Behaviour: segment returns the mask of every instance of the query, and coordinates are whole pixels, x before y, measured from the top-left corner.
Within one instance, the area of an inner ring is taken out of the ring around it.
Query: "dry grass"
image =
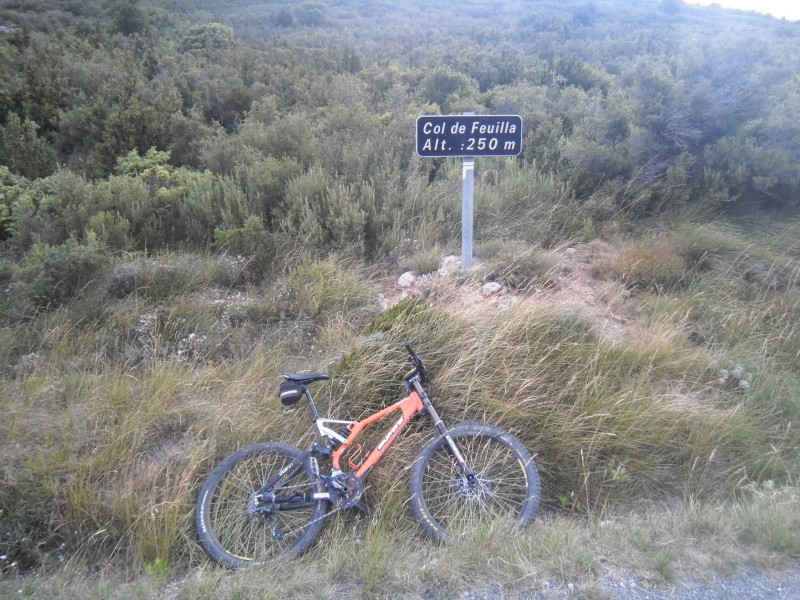
[[[595,262],[595,268],[599,274],[618,279],[631,288],[639,288],[644,290],[669,291],[682,281],[686,273],[686,263],[668,240],[639,240],[624,244],[618,252]]]
[[[33,597],[43,600],[70,598],[125,598],[158,599],[247,598],[257,599],[313,596],[319,598],[420,598],[434,590],[440,598],[458,598],[468,591],[493,590],[501,595],[528,596],[554,580],[577,585],[584,593],[604,597],[602,578],[629,577],[632,571],[649,586],[669,589],[678,573],[731,575],[740,565],[754,565],[773,570],[792,565],[792,558],[800,555],[800,492],[795,486],[781,487],[769,483],[745,488],[737,499],[700,502],[691,497],[670,505],[646,505],[591,520],[548,514],[521,533],[490,527],[468,543],[447,547],[420,544],[418,537],[398,530],[382,519],[336,517],[331,521],[319,545],[299,560],[272,563],[268,574],[259,569],[232,573],[203,564],[185,572],[154,573],[126,580],[117,570],[104,570],[89,577],[80,565],[71,561],[44,575],[0,580],[0,597]]]
[[[788,242],[764,272],[762,255],[714,250],[714,263],[696,271],[687,287],[668,295],[666,284],[630,299],[620,282],[606,283],[603,292],[609,303],[620,302],[640,317],[625,339],[609,340],[587,314],[524,301],[503,312],[459,309],[444,296],[440,305],[402,304],[363,327],[374,311],[369,273],[337,259],[304,259],[270,286],[239,288],[247,302],[207,302],[199,291],[114,300],[101,296],[97,307],[76,304],[39,320],[27,332],[5,328],[0,345],[13,366],[0,381],[0,447],[4,455],[0,493],[3,553],[18,565],[0,564],[9,577],[20,567],[68,565],[53,578],[14,580],[37,597],[209,597],[332,596],[346,589],[362,596],[386,596],[399,587],[412,595],[436,588],[456,591],[492,576],[511,589],[533,589],[547,576],[592,584],[607,566],[596,557],[614,555],[655,581],[668,581],[690,564],[697,545],[707,549],[709,568],[797,555],[798,523],[785,515],[797,505],[798,438],[787,424],[797,419],[800,384],[800,321],[796,248]],[[367,499],[382,509],[375,521],[335,517],[317,547],[297,564],[277,566],[269,588],[258,574],[221,575],[208,567],[194,540],[192,508],[202,478],[220,458],[243,444],[272,438],[302,445],[311,440],[307,411],[282,409],[274,394],[280,371],[331,368],[335,379],[314,389],[321,412],[342,418],[361,417],[400,397],[399,381],[408,366],[400,343],[411,339],[431,369],[436,406],[448,422],[488,420],[512,431],[536,454],[543,481],[543,518],[521,536],[489,529],[474,543],[444,550],[408,533],[415,526],[407,505],[407,464],[433,429],[417,423],[371,476]],[[216,339],[237,341],[236,352],[179,354],[182,340],[225,322]],[[119,582],[117,570],[89,581],[77,574],[108,557],[131,573],[148,573],[134,583]],[[580,251],[587,261],[615,255],[616,247],[595,241]],[[683,505],[666,509],[653,501],[667,496]],[[745,547],[743,558],[720,550],[729,544]],[[141,320],[152,313],[158,317],[151,329]],[[620,254],[635,257],[627,244]],[[160,579],[176,579],[169,589]]]

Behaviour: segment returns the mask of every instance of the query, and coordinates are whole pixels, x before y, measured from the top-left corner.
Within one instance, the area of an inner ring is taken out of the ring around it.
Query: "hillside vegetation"
[[[488,574],[484,553],[499,557],[505,580],[526,585],[545,572],[563,580],[592,581],[604,552],[643,557],[617,560],[659,581],[670,581],[703,550],[717,569],[744,560],[771,565],[800,554],[799,442],[800,374],[800,24],[666,1],[405,1],[255,2],[14,0],[0,4],[0,445],[0,573],[4,576],[66,564],[76,572],[111,560],[116,572],[148,575],[143,589],[118,594],[158,595],[165,578],[181,573],[185,597],[266,596],[317,590],[322,576],[377,596],[400,584],[412,594]],[[221,457],[250,442],[273,438],[300,445],[310,441],[309,414],[282,408],[275,393],[282,370],[330,369],[333,380],[314,388],[322,413],[354,419],[399,397],[407,338],[430,365],[437,405],[448,422],[486,420],[511,430],[536,454],[543,483],[543,518],[522,535],[491,532],[472,546],[444,550],[406,533],[415,527],[407,502],[407,464],[431,428],[414,428],[372,475],[366,499],[381,509],[373,520],[335,516],[317,548],[270,592],[247,579],[223,579],[207,566],[193,534],[192,510],[201,481]],[[476,268],[437,274],[443,256],[459,252],[461,165],[457,159],[421,159],[414,154],[414,123],[417,115],[468,111],[522,115],[523,151],[518,158],[477,159],[475,199]],[[29,589],[37,597],[108,595],[101,582],[89,593],[79,578]],[[407,269],[420,275],[409,299],[399,302],[393,283]],[[428,564],[451,564],[452,572],[403,573],[421,555]],[[502,285],[502,299],[482,297],[479,289],[490,280]]]

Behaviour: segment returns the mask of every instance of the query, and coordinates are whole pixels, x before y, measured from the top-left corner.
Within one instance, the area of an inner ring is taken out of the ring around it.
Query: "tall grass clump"
[[[557,277],[558,261],[554,257],[542,250],[519,243],[506,243],[501,250],[495,255],[492,261],[485,264],[483,270],[485,274],[484,279],[498,282],[512,290],[523,291],[530,291],[537,288],[545,288],[554,285]]]
[[[329,316],[361,310],[369,311],[371,302],[371,290],[367,282],[365,267],[354,262],[343,261],[332,255],[325,259],[304,258],[289,274],[286,284],[290,305],[298,315],[314,317]]]
[[[420,356],[430,361],[436,406],[447,422],[488,421],[513,431],[538,457],[547,505],[591,512],[620,502],[667,493],[705,493],[765,474],[763,456],[772,435],[759,412],[722,402],[707,389],[705,370],[709,359],[705,352],[693,348],[684,333],[674,330],[669,323],[654,324],[648,334],[624,346],[604,339],[589,321],[577,313],[546,310],[524,303],[498,316],[491,315],[470,323],[435,308],[407,306],[395,309],[393,318],[380,320],[381,338],[372,332],[369,345],[355,350],[341,362],[337,377],[345,403],[354,418],[393,402],[405,358],[399,344],[402,339],[418,339]]]
[[[570,185],[562,182],[551,174],[540,173],[535,164],[524,166],[512,161],[500,172],[498,184],[482,186],[476,208],[475,228],[485,238],[498,237],[522,240],[530,244],[537,244],[547,248],[580,236],[583,232],[585,215]]]
[[[702,270],[709,270],[715,262],[740,252],[744,249],[744,243],[737,233],[717,223],[698,224],[688,222],[679,224],[671,236],[673,249],[692,267]]]
[[[241,445],[268,438],[297,442],[308,425],[299,413],[285,413],[273,393],[289,346],[279,346],[266,352],[260,351],[239,362],[201,368],[173,362],[157,364],[135,375],[126,370],[106,370],[101,374],[84,373],[68,386],[67,373],[42,367],[36,375],[3,383],[3,452],[6,457],[0,501],[4,531],[2,554],[13,556],[22,569],[46,562],[49,556],[64,552],[92,562],[103,556],[137,567],[164,561],[168,564],[185,564],[196,552],[191,513],[201,479],[220,459]]]
[[[686,265],[682,257],[667,239],[643,239],[624,244],[618,251],[595,262],[594,267],[597,273],[621,280],[630,288],[661,292],[670,291],[683,282],[686,275]]]
[[[733,407],[759,417],[760,429],[769,437],[769,445],[750,468],[761,472],[761,477],[796,477],[800,466],[792,451],[800,441],[793,427],[787,425],[799,415],[797,399],[800,379],[800,268],[796,259],[798,248],[796,235],[783,233],[784,225],[767,226],[766,230],[758,234],[764,238],[757,244],[745,245],[740,239],[745,234],[733,232],[711,244],[708,238],[719,238],[718,234],[692,234],[692,239],[703,239],[709,261],[697,271],[689,286],[672,299],[645,296],[640,299],[640,313],[646,318],[666,318],[674,322],[680,321],[692,342],[709,349],[709,360],[706,371],[707,390],[720,405]],[[745,237],[753,240],[752,232]]]

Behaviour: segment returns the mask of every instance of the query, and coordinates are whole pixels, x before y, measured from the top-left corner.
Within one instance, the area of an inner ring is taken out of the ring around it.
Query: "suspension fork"
[[[475,477],[471,467],[467,463],[452,437],[447,432],[447,428],[435,409],[427,393],[422,386],[418,379],[413,379],[411,382],[415,390],[420,397],[424,407],[433,420],[437,429],[444,438],[455,458],[462,472],[470,484],[474,483]]]

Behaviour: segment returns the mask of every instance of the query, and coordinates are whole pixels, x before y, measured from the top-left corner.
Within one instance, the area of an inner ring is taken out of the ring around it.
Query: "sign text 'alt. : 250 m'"
[[[522,130],[522,118],[516,115],[426,115],[418,117],[416,127],[416,150],[418,155],[424,157],[512,156],[517,156],[521,153]]]

